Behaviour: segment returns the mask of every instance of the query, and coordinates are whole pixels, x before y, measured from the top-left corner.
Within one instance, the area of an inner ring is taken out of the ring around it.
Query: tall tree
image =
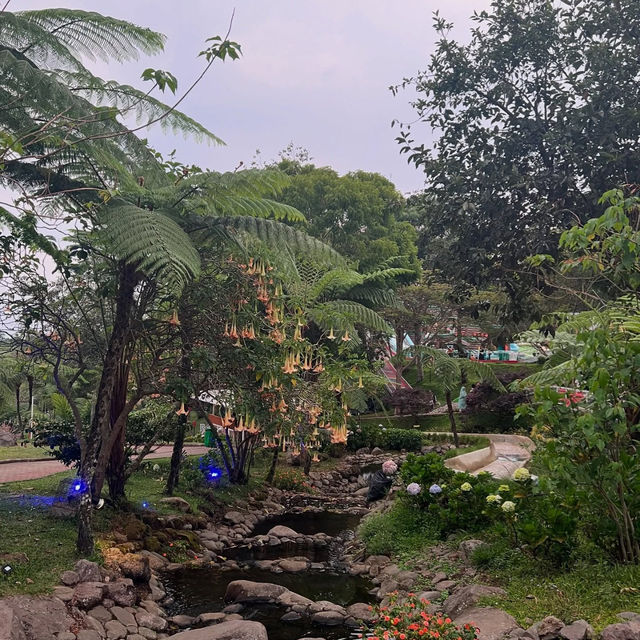
[[[473,14],[475,25],[468,43],[457,42],[448,35],[452,25],[436,14],[434,24],[439,38],[426,70],[403,82],[418,92],[413,104],[419,120],[437,132],[433,145],[424,144],[410,125],[402,125],[398,140],[409,161],[426,172],[428,198],[424,203],[424,226],[429,237],[443,243],[438,266],[459,280],[483,286],[500,284],[511,297],[510,314],[526,316],[530,302],[524,294],[530,283],[521,264],[524,257],[539,252],[556,254],[559,231],[596,214],[598,196],[612,185],[640,180],[640,116],[637,108],[640,92],[637,35],[640,29],[640,5],[633,0],[562,0],[493,0],[490,10]]]

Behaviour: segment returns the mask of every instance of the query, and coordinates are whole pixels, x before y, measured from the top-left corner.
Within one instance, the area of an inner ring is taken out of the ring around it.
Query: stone
[[[55,640],[55,634],[68,631],[76,621],[68,614],[66,606],[59,598],[52,597],[14,596],[0,600],[0,603],[12,611],[11,619],[16,618],[27,638],[41,640]],[[16,622],[10,622],[15,632],[16,632]],[[67,589],[69,587],[59,587]]]
[[[101,638],[106,638],[106,632],[104,626],[96,619],[89,615],[85,618],[85,622],[88,628],[95,631],[99,634]]]
[[[159,499],[159,503],[165,505],[175,508],[184,513],[191,513],[191,508],[189,502],[182,498],[175,496],[167,497]]]
[[[229,614],[237,613],[241,612],[244,608],[244,605],[240,604],[232,604],[224,607],[223,612]]]
[[[144,640],[144,637],[138,634],[130,634],[127,636],[127,640]]]
[[[349,616],[361,621],[368,623],[372,622],[376,617],[372,610],[372,608],[370,605],[363,603],[355,603],[349,606],[348,606],[346,610],[348,615]]]
[[[222,612],[214,612],[210,613],[205,613],[198,615],[193,624],[202,625],[208,625],[217,624],[225,620],[226,614]]]
[[[115,604],[121,607],[134,607],[138,600],[138,596],[134,587],[123,582],[118,581],[116,582],[107,584],[106,594]]]
[[[230,511],[224,514],[224,520],[225,520],[233,524],[240,524],[245,521],[245,517],[242,513],[235,511]]]
[[[463,612],[463,611],[476,605],[479,600],[488,596],[506,597],[506,593],[503,589],[481,585],[471,584],[460,588],[452,595],[447,598],[443,606],[443,612],[449,616],[454,617]]]
[[[278,597],[289,590],[282,586],[271,583],[261,583],[244,580],[237,580],[229,583],[226,590],[224,601],[233,603],[256,602],[275,602]]]
[[[426,600],[430,602],[441,599],[442,593],[438,591],[430,590],[432,591],[425,591],[417,593],[418,600]]]
[[[285,559],[279,563],[279,567],[284,571],[290,573],[299,573],[307,570],[308,566],[308,562],[306,561],[290,559]]]
[[[311,615],[311,621],[317,624],[327,626],[335,626],[343,624],[345,616],[339,611],[320,611]]]
[[[436,591],[444,591],[451,592],[457,585],[456,581],[450,580],[443,580],[434,585]]]
[[[119,640],[124,638],[127,634],[127,628],[122,623],[117,620],[111,620],[105,624],[105,628],[108,640]]]
[[[3,640],[26,640],[25,632],[19,619],[15,612],[9,607],[7,605],[0,601],[0,638]]]
[[[305,609],[314,603],[313,601],[292,591],[287,590],[278,597],[276,601],[278,605],[288,608],[292,608],[297,606]]]
[[[86,582],[81,582],[73,589],[73,595],[71,600],[74,605],[84,609],[89,609],[101,603],[106,587],[105,583],[99,582],[88,581]]]
[[[12,432],[2,430],[4,431],[0,431],[0,447],[10,447],[17,446],[18,436]]]
[[[631,620],[627,622],[613,624],[604,628],[601,633],[600,638],[602,640],[640,640],[640,622],[635,620]]]
[[[294,622],[302,619],[303,617],[301,613],[293,611],[290,611],[283,615],[280,619],[283,622]]]
[[[435,574],[432,579],[432,582],[434,585],[439,582],[446,580],[448,576],[447,575],[446,573],[440,571]]]
[[[281,538],[285,537],[288,538],[296,538],[299,534],[295,531],[287,526],[278,525],[270,529],[267,535],[276,537]]]
[[[138,634],[145,638],[147,640],[156,640],[158,635],[157,632],[151,629],[141,626],[138,629]]]
[[[478,640],[500,640],[505,635],[519,628],[517,623],[513,617],[500,609],[488,607],[475,607],[467,610],[452,620],[457,625],[463,625],[469,623],[474,623],[479,629]]]
[[[148,557],[134,553],[126,553],[119,561],[119,567],[123,574],[125,576],[132,579],[136,582],[148,582],[151,576],[151,571]]]
[[[73,596],[73,592],[74,592],[73,588],[65,586],[56,586],[53,591],[53,595],[58,598],[64,602],[70,602]]]
[[[56,636],[57,640],[76,640],[76,636],[74,633],[70,632],[59,632]],[[0,637],[4,637],[1,635],[0,633]]]
[[[121,624],[126,626],[137,625],[136,620],[131,612],[119,606],[115,606],[110,609],[110,612]]]
[[[111,612],[102,605],[97,605],[97,606],[88,611],[88,615],[99,621],[99,622],[103,624],[113,619]]]
[[[97,631],[85,629],[78,632],[77,636],[77,640],[102,640],[101,636]]]
[[[172,640],[268,640],[267,632],[264,626],[260,623],[252,621],[238,620],[226,621],[216,625],[195,630],[184,631],[171,636]]]
[[[571,624],[563,627],[560,631],[559,636],[565,640],[591,640],[594,636],[594,630],[589,623],[584,620],[577,620]]]
[[[144,600],[140,602],[140,606],[146,610],[150,613],[157,615],[162,617],[164,613],[163,611],[157,603],[151,600]]]
[[[82,559],[77,561],[74,567],[75,572],[78,576],[78,582],[102,582],[102,575],[99,566],[94,562],[89,561],[85,559]]]
[[[180,628],[184,628],[192,626],[194,623],[195,618],[191,616],[185,615],[176,615],[169,618],[168,621],[172,624]],[[154,634],[155,637],[155,631]]]
[[[560,631],[565,625],[560,619],[554,616],[547,616],[536,625],[536,631],[540,640],[554,640],[560,637],[559,635]]]
[[[146,611],[138,611],[135,616],[137,622],[140,627],[145,627],[152,630],[160,632],[164,631],[168,626],[167,620],[157,615],[155,615]]]
[[[80,582],[80,577],[76,571],[64,571],[61,576],[61,580],[64,585],[73,587]]]
[[[372,456],[373,455],[381,455],[383,452],[382,448],[376,447],[371,451]]]
[[[401,589],[411,589],[416,582],[418,581],[419,577],[418,573],[411,571],[401,571],[396,574],[395,579]]]
[[[487,546],[485,542],[481,540],[473,540],[465,540],[460,543],[459,548],[462,557],[466,562],[470,561],[475,550],[483,546]]]

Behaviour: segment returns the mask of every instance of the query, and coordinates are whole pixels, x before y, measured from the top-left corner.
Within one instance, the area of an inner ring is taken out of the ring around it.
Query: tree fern
[[[341,331],[353,331],[356,324],[362,325],[370,330],[383,333],[391,334],[393,330],[389,324],[377,313],[371,309],[354,301],[342,300],[334,300],[321,303],[311,308],[308,312],[310,318],[323,329],[328,330],[332,327]]]
[[[144,210],[121,200],[114,200],[104,207],[99,216],[101,227],[99,235],[107,248],[116,258],[127,261],[146,274],[154,277],[175,291],[180,291],[187,282],[198,275],[200,268],[200,257],[189,237],[177,223],[165,212]]]

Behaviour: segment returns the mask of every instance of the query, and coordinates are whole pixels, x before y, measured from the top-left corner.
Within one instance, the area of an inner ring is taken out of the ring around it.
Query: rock
[[[410,571],[401,571],[396,574],[395,579],[401,589],[411,589],[418,580],[419,576],[416,572]]]
[[[297,573],[302,572],[307,570],[308,566],[308,562],[306,561],[290,559],[285,559],[279,563],[279,567],[284,571],[290,573]]]
[[[242,513],[235,511],[228,511],[224,516],[224,520],[225,520],[233,524],[240,524],[245,521],[245,517]]]
[[[133,607],[137,602],[138,596],[132,584],[131,585],[121,581],[117,581],[112,583],[107,583],[106,594],[115,603],[121,607]]]
[[[337,611],[320,611],[311,615],[311,621],[317,624],[328,626],[335,626],[343,624],[345,616],[341,612]]]
[[[74,568],[75,572],[78,576],[78,582],[102,582],[102,577],[99,566],[94,562],[89,561],[85,559],[82,559],[77,561]]]
[[[283,622],[294,622],[299,620],[303,618],[302,614],[294,611],[290,611],[282,616],[280,619]]]
[[[264,626],[258,622],[241,620],[235,620],[231,621],[226,621],[219,624],[201,629],[185,631],[171,636],[172,640],[268,640],[267,632]]]
[[[618,623],[607,626],[602,631],[600,636],[601,640],[640,640],[640,621],[631,620],[624,623]]]
[[[448,576],[447,575],[446,573],[440,571],[435,574],[432,579],[432,582],[434,585],[439,582],[446,580]]]
[[[12,609],[2,602],[0,600],[0,638],[3,640],[26,640],[25,632],[18,617]]]
[[[184,513],[190,513],[191,509],[190,504],[184,499],[180,497],[174,496],[172,497],[167,497],[159,499],[159,503],[175,508]]]
[[[76,640],[76,636],[74,633],[70,632],[61,632],[57,634],[56,635],[57,640]],[[0,633],[0,637],[2,637],[1,635]]]
[[[167,620],[157,615],[155,615],[146,611],[138,611],[135,616],[138,625],[156,631],[161,632],[167,629],[168,625]]]
[[[73,571],[66,571],[62,573],[61,578],[62,584],[73,587],[79,582],[80,582],[80,578],[77,572]]]
[[[71,601],[74,605],[84,609],[89,609],[101,603],[106,587],[105,583],[89,581],[87,582],[81,582],[75,587]]]
[[[377,447],[375,447],[371,452],[372,455],[379,455],[383,454],[383,450],[381,448]]]
[[[198,615],[193,624],[202,625],[210,625],[217,624],[225,620],[226,614],[221,612],[215,612],[211,613],[205,613]]]
[[[440,591],[433,591],[428,591],[418,592],[417,596],[419,600],[426,600],[430,602],[441,599],[442,594]]]
[[[288,590],[281,594],[277,599],[277,604],[283,607],[292,608],[296,606],[305,609],[314,603],[313,601],[294,592]]]
[[[0,431],[0,447],[10,447],[17,446],[17,442],[18,438],[17,435],[10,431],[6,431],[2,430],[4,431]]]
[[[293,538],[297,537],[299,534],[291,528],[282,525],[278,525],[269,530],[268,534],[266,535],[282,538],[282,537]]]
[[[119,567],[123,574],[125,576],[132,579],[137,582],[148,582],[151,576],[151,572],[148,557],[139,554],[131,553],[126,553],[119,561]]]
[[[126,626],[130,626],[137,625],[136,620],[131,612],[119,606],[115,606],[111,608],[110,613],[122,624]]]
[[[360,620],[366,623],[372,622],[375,618],[375,614],[374,614],[370,605],[363,603],[356,603],[347,607],[347,614],[355,619]]]
[[[106,637],[106,632],[104,626],[96,619],[89,615],[84,619],[88,629],[96,631],[100,635],[101,639]]]
[[[195,618],[187,615],[176,615],[170,618],[169,617],[169,622],[180,628],[184,628],[192,626],[194,623]]]
[[[483,546],[487,546],[485,542],[480,540],[465,540],[461,542],[459,546],[459,550],[462,556],[465,561],[470,561],[475,550]]]
[[[99,621],[99,622],[103,624],[113,619],[111,612],[102,605],[99,605],[88,611],[88,615]]]
[[[142,626],[138,628],[138,634],[145,638],[147,640],[156,640],[157,638],[157,632],[150,629]]]
[[[282,586],[271,583],[261,583],[244,580],[237,580],[229,583],[226,590],[224,601],[234,603],[257,602],[275,602],[281,595],[289,590]]]
[[[554,616],[547,616],[536,625],[536,631],[540,640],[554,640],[560,637],[559,635],[560,631],[565,625],[561,620]]]
[[[457,625],[463,625],[467,623],[474,623],[479,629],[478,640],[499,640],[505,635],[519,628],[514,618],[502,610],[495,608],[490,608],[475,607],[467,610],[452,621]]]
[[[584,620],[577,620],[571,624],[563,627],[559,632],[559,636],[565,640],[591,640],[594,636],[594,630],[589,623]]]
[[[122,623],[117,620],[111,620],[105,624],[105,628],[108,640],[117,640],[125,638],[127,634],[127,628]]]
[[[622,619],[622,620],[635,621],[640,621],[640,614],[639,614],[635,612],[622,612],[618,614],[618,617]]]
[[[445,591],[450,592],[456,587],[457,583],[452,580],[443,580],[434,585],[436,591]]]
[[[127,636],[127,640],[145,640],[144,637],[138,634],[130,634]]]
[[[58,598],[64,602],[70,602],[73,596],[73,592],[74,592],[73,588],[65,586],[56,586],[53,591],[53,595]]]
[[[78,632],[77,636],[77,640],[102,640],[101,636],[97,631],[93,630],[89,630],[85,629]]]
[[[445,600],[443,607],[443,612],[449,616],[454,617],[471,607],[475,606],[480,599],[489,596],[496,596],[503,597],[507,595],[503,589],[481,585],[471,584],[460,588],[452,595]]]
[[[10,618],[14,616],[19,622],[26,638],[41,640],[55,640],[55,634],[68,631],[75,621],[68,613],[65,604],[55,597],[14,596],[0,600],[0,603],[11,610],[13,614]],[[15,622],[10,622],[13,627],[15,632]],[[58,587],[68,589],[68,587]]]

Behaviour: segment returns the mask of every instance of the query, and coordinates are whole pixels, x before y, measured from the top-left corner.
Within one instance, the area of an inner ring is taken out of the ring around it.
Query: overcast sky
[[[225,35],[233,8],[236,16],[230,38],[242,44],[243,56],[239,61],[217,64],[180,107],[228,143],[226,147],[209,147],[180,139],[166,138],[158,128],[147,134],[152,145],[164,152],[177,147],[179,160],[218,170],[233,170],[240,161],[250,165],[257,149],[264,160],[271,160],[289,143],[308,149],[315,164],[332,166],[341,173],[358,169],[380,172],[394,182],[403,193],[418,190],[423,183],[421,174],[401,157],[390,125],[393,118],[412,119],[408,92],[394,98],[387,88],[424,67],[436,40],[431,26],[434,9],[456,23],[455,35],[464,39],[471,25],[470,14],[489,7],[489,0],[256,0],[53,0],[11,0],[9,10],[64,6],[98,11],[161,31],[168,37],[165,54],[120,66],[112,63],[107,71],[111,78],[141,85],[140,74],[147,67],[172,71],[184,90],[202,69],[204,59],[196,57],[208,36]],[[104,65],[90,65],[103,78],[108,74]],[[423,130],[422,137],[427,143],[432,132]]]

